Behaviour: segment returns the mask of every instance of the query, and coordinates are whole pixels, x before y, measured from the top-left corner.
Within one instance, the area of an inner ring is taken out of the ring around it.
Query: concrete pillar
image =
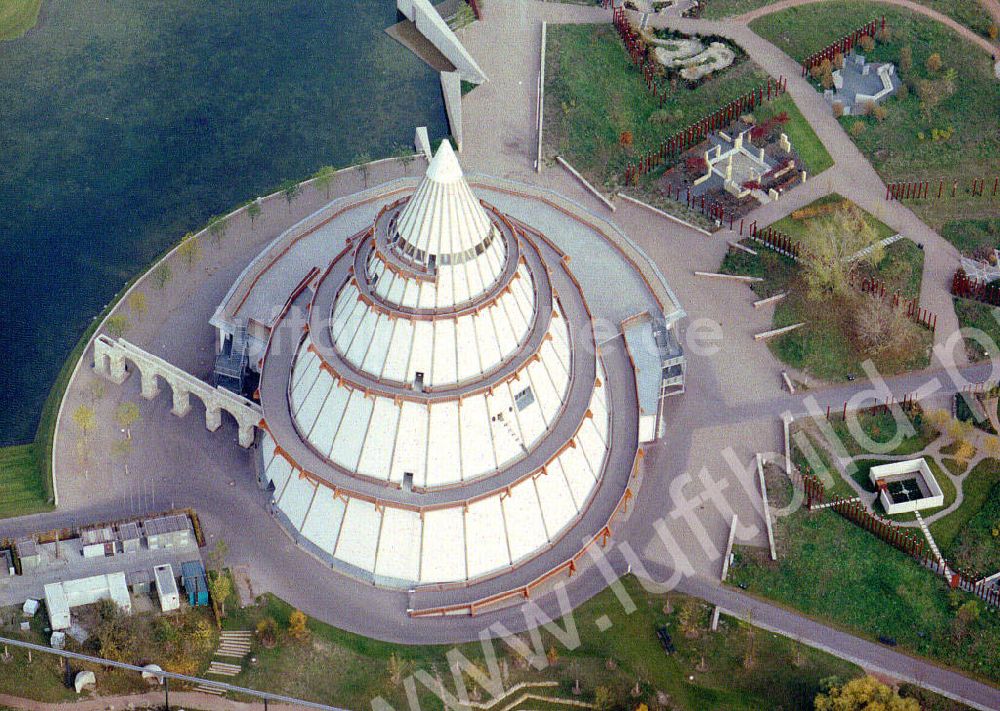
[[[155,371],[151,368],[140,369],[141,383],[141,393],[142,397],[148,400],[154,399],[159,393],[159,387]]]
[[[239,445],[244,448],[248,448],[253,445],[255,438],[255,426],[252,424],[240,423],[238,432],[239,440]]]
[[[121,353],[113,350],[108,352],[108,357],[110,364],[110,372],[107,378],[117,384],[121,385],[128,376],[124,355]]]
[[[213,406],[206,401],[206,427],[208,430],[213,432],[219,429],[221,425],[221,408],[217,406]]]
[[[182,417],[186,415],[190,409],[190,395],[189,391],[185,389],[183,385],[177,382],[171,383],[173,398],[173,406],[171,411],[175,416]]]

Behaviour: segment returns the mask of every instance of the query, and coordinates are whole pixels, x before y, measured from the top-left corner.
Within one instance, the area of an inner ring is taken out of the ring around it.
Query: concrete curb
[[[696,231],[708,237],[712,237],[711,233],[684,220],[628,195],[618,192],[617,196],[628,202],[644,208],[660,216]]]
[[[560,156],[556,156],[556,160],[592,194],[606,206],[610,211],[614,212],[616,208],[606,197],[593,186],[574,168],[564,159]]]

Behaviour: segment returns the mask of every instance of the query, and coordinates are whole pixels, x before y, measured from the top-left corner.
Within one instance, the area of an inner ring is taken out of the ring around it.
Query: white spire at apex
[[[436,154],[430,162],[426,174],[426,178],[439,183],[450,183],[460,181],[463,176],[463,171],[448,139],[444,139],[441,144]]]

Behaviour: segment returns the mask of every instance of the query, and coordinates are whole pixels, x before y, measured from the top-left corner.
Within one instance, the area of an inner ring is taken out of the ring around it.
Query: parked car
[[[673,654],[676,650],[666,626],[662,626],[657,629],[657,636],[666,653],[669,654]]]

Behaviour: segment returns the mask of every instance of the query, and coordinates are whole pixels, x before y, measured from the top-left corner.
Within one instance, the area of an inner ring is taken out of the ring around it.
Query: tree
[[[146,313],[148,309],[147,301],[145,293],[137,290],[131,293],[128,298],[128,305],[131,312],[140,320]]]
[[[810,297],[839,296],[846,292],[855,273],[865,265],[876,265],[882,260],[882,254],[877,233],[855,206],[838,209],[827,217],[816,221],[807,236],[802,252],[803,274]],[[865,250],[870,250],[861,257],[853,258]]]
[[[258,622],[256,626],[256,635],[258,640],[262,646],[268,649],[274,648],[277,643],[277,638],[278,630],[277,625],[274,619],[270,617],[265,617]]]
[[[74,422],[84,436],[88,436],[96,426],[96,416],[94,411],[91,407],[81,404],[74,411],[72,417]]]
[[[915,699],[902,699],[896,690],[882,683],[873,677],[866,676],[854,679],[842,685],[834,686],[824,693],[820,693],[815,699],[815,711],[920,711],[920,704]]]
[[[976,623],[980,618],[981,611],[979,603],[975,600],[968,600],[962,604],[958,609],[952,623],[952,636],[956,644],[961,644],[968,635],[970,627]]]
[[[943,62],[940,54],[936,52],[928,56],[925,63],[927,70],[934,73],[939,72],[943,65]]]
[[[364,188],[367,188],[369,178],[370,164],[372,160],[371,155],[367,152],[362,152],[356,156],[353,162],[353,165],[357,166],[362,176]]]
[[[289,214],[290,212],[292,203],[300,194],[301,189],[299,183],[293,180],[286,180],[279,186],[279,190],[287,202]]]
[[[901,47],[900,53],[899,66],[901,71],[909,71],[912,67],[913,58],[912,53],[912,48],[908,45]]]
[[[199,260],[201,256],[201,249],[199,240],[195,237],[193,233],[189,232],[183,238],[178,248],[178,254],[185,262],[190,270]]]
[[[89,384],[88,388],[93,402],[100,401],[106,393],[107,389],[107,383],[102,379],[94,379]]]
[[[115,416],[117,421],[121,428],[126,430],[130,439],[130,426],[140,419],[140,412],[138,407],[134,402],[128,401],[124,401],[117,407]]]
[[[219,608],[220,616],[225,617],[225,604],[232,593],[233,589],[231,577],[225,571],[225,559],[228,554],[228,545],[225,540],[220,538],[216,542],[208,557],[208,561],[211,572],[208,577],[209,591]]]
[[[130,324],[128,318],[123,314],[116,314],[109,317],[105,323],[105,328],[108,334],[114,338],[122,337],[130,328]]]
[[[98,642],[100,656],[109,660],[126,663],[136,663],[139,651],[137,637],[131,627],[127,614],[123,611],[112,601],[104,598],[97,603],[97,611],[99,620],[94,634]]]
[[[225,219],[222,216],[216,215],[209,219],[207,226],[212,242],[215,246],[219,246],[227,231],[228,225]]]
[[[289,631],[293,638],[303,642],[309,638],[310,632],[307,626],[307,616],[301,611],[296,609],[290,614],[289,621]]]
[[[394,651],[390,656],[387,663],[387,670],[391,683],[397,686],[402,683],[403,679],[408,673],[411,666],[411,661],[400,658]]]
[[[330,188],[337,172],[331,165],[324,165],[317,170],[312,177],[316,188],[324,191],[326,198],[329,199],[330,195]]]
[[[907,353],[914,347],[916,336],[910,321],[902,310],[891,306],[878,296],[871,294],[866,294],[857,299],[853,315],[854,333],[856,339],[866,355],[874,357],[884,353],[902,354]]]
[[[698,603],[690,600],[684,602],[681,606],[678,612],[678,624],[681,631],[684,636],[692,639],[698,637],[700,633],[699,626],[699,620],[700,612]]]
[[[220,538],[216,542],[212,550],[209,554],[209,564],[212,569],[220,571],[225,567],[225,559],[228,555],[229,549],[226,541]]]
[[[121,440],[116,440],[112,444],[110,453],[114,459],[126,459],[131,452],[131,442],[128,438]]]
[[[232,578],[227,574],[225,570],[216,570],[210,572],[208,576],[209,592],[219,608],[219,613],[221,617],[226,617],[226,603],[233,591]]]
[[[554,666],[558,662],[559,658],[558,650],[556,649],[555,645],[551,645],[547,653],[547,661],[550,666]]]
[[[260,204],[257,200],[252,200],[247,203],[246,208],[247,215],[251,223],[251,229],[253,229],[255,220],[259,217],[262,211]]]
[[[594,707],[599,711],[607,711],[613,706],[613,698],[610,689],[605,686],[597,686],[594,691]]]
[[[154,286],[157,290],[162,290],[170,281],[172,277],[172,271],[168,263],[162,263],[155,268],[151,275]]]

